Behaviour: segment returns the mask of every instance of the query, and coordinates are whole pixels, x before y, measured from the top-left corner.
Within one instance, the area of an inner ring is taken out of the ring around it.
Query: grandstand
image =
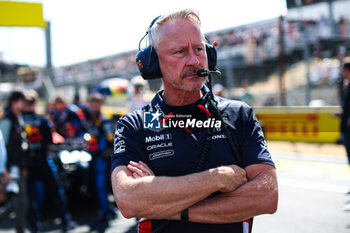
[[[305,65],[303,65],[303,40],[302,33],[298,26],[300,22],[293,20],[287,20],[282,21],[278,18],[208,33],[206,35],[209,40],[218,42],[218,66],[222,73],[222,79],[213,81],[221,83],[230,90],[230,98],[239,98],[242,81],[247,79],[255,96],[262,95],[261,102],[255,103],[261,105],[272,96],[278,97],[278,74],[280,66],[280,52],[279,48],[281,33],[278,26],[282,23],[284,43],[284,56],[286,71],[286,83],[291,84],[286,87],[292,96],[302,97],[304,93],[294,94],[296,90],[305,89]],[[55,86],[78,85],[85,85],[89,88],[93,87],[98,81],[113,77],[130,78],[137,74],[135,60],[136,50],[68,66],[57,68],[55,74]],[[323,85],[321,89],[326,89],[325,84],[330,90],[338,77],[339,61],[335,60],[339,46],[349,49],[347,41],[349,34],[347,30],[346,35],[335,40],[324,28],[323,21],[315,21],[309,20],[304,22],[309,37],[308,48],[311,55],[311,68],[312,86],[316,90],[318,86]],[[305,101],[292,98],[293,102],[288,101],[290,105],[304,105]],[[150,87],[155,90],[159,88],[160,80],[151,81]],[[326,104],[337,104],[336,97],[331,100]],[[330,96],[327,91],[325,95]],[[331,96],[337,95],[334,92]]]

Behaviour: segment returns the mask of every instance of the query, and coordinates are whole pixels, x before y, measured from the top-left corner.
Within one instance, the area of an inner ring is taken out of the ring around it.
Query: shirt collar
[[[168,106],[164,101],[162,97],[162,94],[164,90],[159,90],[155,96],[152,100],[151,104],[151,108],[150,111],[158,111],[164,115],[162,116],[165,116],[169,114],[171,112],[170,107],[172,110],[176,109],[180,110],[184,110],[188,109],[193,108],[194,105],[196,105],[200,104],[208,108],[207,97],[209,93],[209,90],[205,85],[202,89],[203,95],[199,100],[192,104],[181,106],[172,107],[174,106]]]

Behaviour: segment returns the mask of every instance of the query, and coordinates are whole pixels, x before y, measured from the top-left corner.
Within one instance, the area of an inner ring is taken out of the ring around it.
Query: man
[[[82,138],[85,131],[86,130],[81,121],[77,113],[68,107],[66,101],[63,97],[59,96],[57,96],[54,104],[55,108],[53,112],[53,121],[56,131],[66,139]]]
[[[42,204],[43,194],[47,194],[50,201],[56,209],[57,212],[62,221],[61,227],[63,231],[67,231],[68,229],[72,228],[74,224],[71,220],[71,216],[68,210],[68,204],[64,189],[57,173],[57,169],[52,158],[47,156],[48,154],[48,147],[52,142],[52,138],[51,134],[53,125],[45,118],[35,112],[38,101],[38,94],[33,90],[27,90],[25,97],[25,106],[22,114],[26,138],[25,139],[28,145],[28,148],[25,152],[27,160],[26,168],[27,170],[27,188],[29,203],[28,220],[30,232],[38,232],[41,225],[40,218]]]
[[[88,130],[90,137],[87,143],[87,151],[91,154],[93,158],[91,166],[94,188],[98,203],[99,217],[97,221],[90,225],[90,231],[97,230],[102,233],[108,228],[110,219],[115,216],[109,205],[108,197],[109,183],[107,179],[107,171],[110,166],[108,159],[113,150],[114,127],[111,121],[106,118],[101,112],[101,108],[104,102],[103,96],[98,93],[92,93],[89,100],[89,105],[91,117]]]
[[[344,145],[347,153],[349,163],[350,165],[350,84],[349,86],[350,78],[350,60],[349,58],[345,58],[343,64],[342,71],[342,75],[344,82],[344,88],[342,106],[342,110],[343,110],[341,118],[341,131]]]
[[[208,92],[204,86],[206,78],[198,75],[198,70],[208,68],[207,52],[203,34],[200,30],[200,20],[196,11],[187,9],[159,17],[149,30],[150,42],[158,57],[164,89],[158,92],[150,104],[144,110],[130,113],[119,120],[115,136],[114,151],[112,158],[112,185],[115,199],[123,215],[128,218],[140,217],[139,232],[160,232],[160,228],[165,232],[247,232],[247,224],[242,222],[256,215],[275,212],[277,207],[277,186],[275,168],[270,156],[260,127],[251,108],[245,104],[216,97],[218,108],[227,123],[236,148],[243,159],[242,168],[238,166],[222,128],[212,117],[214,110],[208,103]],[[162,127],[151,128],[152,124],[162,114]],[[188,116],[193,124],[188,127],[181,127]],[[209,122],[216,122],[214,126],[200,127]],[[208,154],[203,164],[202,154]],[[151,111],[153,118],[148,118]]]
[[[78,93],[76,93],[74,97],[73,102],[69,107],[70,109],[76,113],[80,120],[83,126],[83,127],[87,128],[88,126],[88,121],[91,120],[90,112],[88,108],[89,107],[84,104],[83,104]]]
[[[0,124],[0,128],[2,131],[6,146],[8,157],[7,167],[14,165],[18,166],[23,167],[25,163],[25,159],[23,155],[23,150],[22,145],[23,141],[21,135],[23,128],[21,124],[22,119],[21,116],[21,112],[24,106],[24,99],[25,97],[23,91],[19,90],[14,90],[11,94],[8,101],[3,119],[1,119]]]
[[[4,116],[0,122],[0,128],[3,134],[7,152],[7,167],[10,174],[12,169],[17,170],[17,168],[20,168],[20,179],[16,182],[19,182],[20,190],[18,198],[17,208],[15,210],[16,214],[15,223],[15,227],[17,232],[24,232],[25,218],[25,212],[27,205],[26,198],[25,200],[26,194],[25,182],[26,170],[25,168],[26,164],[26,159],[24,155],[24,152],[26,148],[26,144],[22,137],[24,128],[23,127],[23,120],[21,115],[24,105],[24,91],[20,90],[14,90],[9,96]]]
[[[0,131],[0,203],[4,203],[6,201],[5,188],[8,183],[10,180],[9,176],[8,175],[6,167],[7,155],[5,144],[5,142],[2,135],[1,128]]]
[[[131,106],[130,107],[132,111],[141,109],[141,108],[150,102],[148,101],[152,98],[147,99],[150,93],[149,94],[149,89],[148,82],[145,80],[139,75],[137,75],[131,79],[132,88],[132,92],[130,95],[131,102]]]
[[[55,108],[53,112],[53,120],[54,126],[58,133],[64,137],[65,139],[82,138],[86,130],[86,129],[82,123],[78,115],[75,111],[68,107],[67,102],[63,97],[59,96],[57,96],[54,104]]]

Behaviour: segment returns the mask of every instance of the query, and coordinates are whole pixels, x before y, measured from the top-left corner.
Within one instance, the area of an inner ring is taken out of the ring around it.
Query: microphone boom
[[[221,72],[218,70],[213,71],[206,69],[200,69],[197,71],[197,75],[200,77],[209,76],[207,75],[212,74],[221,75]]]

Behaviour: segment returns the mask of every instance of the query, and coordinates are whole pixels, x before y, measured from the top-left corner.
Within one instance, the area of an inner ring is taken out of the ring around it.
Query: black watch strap
[[[189,212],[187,207],[186,209],[181,212],[181,217],[180,221],[183,223],[188,223],[189,219]]]

